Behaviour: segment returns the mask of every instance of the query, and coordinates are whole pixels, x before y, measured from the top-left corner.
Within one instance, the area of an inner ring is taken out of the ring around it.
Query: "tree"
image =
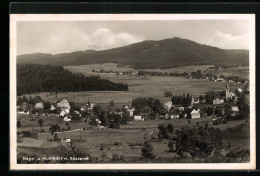
[[[20,128],[22,126],[20,120],[18,120],[17,123],[17,128]]]
[[[99,119],[102,113],[103,109],[100,105],[96,105],[93,107],[93,110],[97,115]]]
[[[209,116],[213,114],[213,108],[209,107],[207,109],[207,115]]]
[[[44,121],[42,120],[44,119],[40,119],[39,118],[38,123],[40,127],[41,128]]]
[[[47,110],[51,108],[51,103],[47,101],[45,102],[44,103],[44,110]]]
[[[167,128],[167,132],[172,133],[174,130],[173,125],[169,123],[166,128]]]
[[[211,128],[204,128],[200,126],[201,127],[195,128],[182,128],[182,130],[177,132],[176,130],[177,138],[177,151],[180,155],[184,152],[188,152],[189,153],[194,157],[199,157],[208,156],[212,154],[212,152],[217,151],[222,147],[223,147],[222,137],[222,133],[219,129]]]
[[[171,91],[165,91],[164,94],[165,97],[172,97],[173,95]]]
[[[174,148],[174,144],[173,140],[169,140],[168,144],[167,145],[169,149],[170,152],[173,152]]]
[[[147,141],[146,140],[141,148],[141,156],[145,157],[146,158],[151,158],[151,159],[155,157],[155,155],[153,153],[153,148],[151,144]]]
[[[60,131],[60,126],[57,124],[53,125],[50,125],[52,126],[48,129],[52,132],[51,133],[57,132],[55,131]]]
[[[65,155],[65,157],[70,158],[72,157],[73,159],[73,157],[78,158],[86,158],[86,160],[73,160],[68,162],[72,163],[70,162],[75,163],[89,162],[91,160],[90,156],[81,150],[79,148],[74,145],[76,144],[71,143],[71,145],[67,148],[66,149],[64,153]]]
[[[115,105],[114,101],[113,100],[109,102],[111,103],[109,103],[111,107],[114,107]]]

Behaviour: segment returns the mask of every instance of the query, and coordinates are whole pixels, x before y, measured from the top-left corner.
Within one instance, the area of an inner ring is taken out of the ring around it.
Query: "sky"
[[[26,22],[17,22],[17,55],[35,53],[47,53],[52,54],[67,53],[75,51],[94,50],[104,50],[127,45],[147,40],[159,40],[176,37],[188,39],[196,42],[202,44],[210,45],[224,49],[249,49],[249,26],[247,20],[181,20],[157,21],[151,20],[153,21],[86,21],[82,22],[55,21],[45,22],[47,21],[37,22],[28,21]]]

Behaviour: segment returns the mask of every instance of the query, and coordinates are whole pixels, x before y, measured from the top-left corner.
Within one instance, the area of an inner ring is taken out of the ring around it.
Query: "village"
[[[27,119],[31,119],[43,117],[56,118],[57,120],[66,122],[69,128],[65,129],[58,128],[51,131],[51,127],[48,131],[40,130],[45,133],[74,130],[76,129],[70,129],[69,123],[84,123],[88,124],[96,129],[103,129],[104,127],[111,128],[119,128],[120,124],[127,124],[132,122],[130,121],[162,120],[181,119],[186,119],[189,124],[191,119],[209,118],[213,125],[228,123],[229,120],[242,119],[248,116],[249,110],[244,107],[245,102],[241,102],[241,96],[244,95],[243,90],[239,88],[238,90],[232,91],[229,88],[228,82],[226,82],[226,90],[219,94],[214,94],[214,92],[210,92],[203,96],[197,97],[193,97],[189,95],[172,96],[170,91],[171,101],[162,103],[157,99],[148,98],[148,100],[144,97],[137,98],[132,101],[132,107],[129,105],[124,105],[121,107],[116,107],[112,99],[107,107],[103,107],[97,104],[88,101],[86,104],[79,104],[63,99],[55,103],[45,102],[38,96],[34,98],[19,97],[17,101],[17,115],[23,115]],[[22,125],[21,121],[17,121],[18,125],[22,130]],[[143,101],[148,101],[147,104]]]

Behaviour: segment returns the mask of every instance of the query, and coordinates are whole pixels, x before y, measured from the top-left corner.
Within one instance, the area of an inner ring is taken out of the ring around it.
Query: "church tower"
[[[228,81],[226,83],[226,100],[230,99],[229,98],[230,92],[229,88]]]

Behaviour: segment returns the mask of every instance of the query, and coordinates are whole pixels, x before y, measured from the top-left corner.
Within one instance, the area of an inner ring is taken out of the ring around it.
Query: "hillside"
[[[249,50],[226,50],[206,45],[199,44],[191,40],[176,38],[166,39],[158,41],[146,41],[108,50],[98,51],[89,50],[70,53],[66,53],[53,55],[49,54],[43,54],[39,53],[35,54],[21,55],[17,57],[17,64],[42,64],[59,65],[63,66],[68,65],[80,65],[100,63],[117,63],[121,66],[130,66],[138,69],[149,68],[168,68],[192,65],[216,65],[225,67],[236,66],[249,66]]]
[[[41,92],[65,92],[88,91],[128,91],[128,85],[118,83],[114,83],[108,80],[102,79],[100,77],[94,76],[87,77],[79,74],[74,74],[68,71],[63,69],[63,67],[59,66],[37,65],[17,65],[17,93],[18,95],[30,93]]]

